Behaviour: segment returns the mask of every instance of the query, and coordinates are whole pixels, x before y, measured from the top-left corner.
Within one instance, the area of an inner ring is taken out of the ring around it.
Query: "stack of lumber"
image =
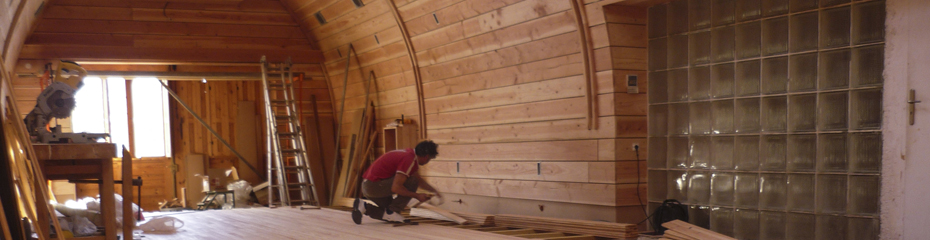
[[[362,175],[370,163],[374,161],[374,149],[378,134],[380,130],[376,128],[376,121],[375,108],[372,103],[367,104],[361,121],[362,125],[359,126],[359,133],[355,143],[353,143],[354,149],[350,147],[350,152],[347,172],[343,173],[343,176],[347,176],[346,181],[347,181],[345,197],[354,198]]]
[[[520,228],[528,228],[538,230],[543,230],[586,235],[610,238],[634,238],[638,236],[636,224],[615,223],[565,219],[524,216],[516,215],[500,214],[495,216],[494,220],[497,226]]]
[[[667,228],[664,235],[665,238],[677,240],[735,240],[737,239],[716,232],[693,225],[679,220],[676,220],[668,222],[662,224],[663,227]]]
[[[419,203],[416,208],[411,208],[410,215],[421,217],[455,222],[458,224],[464,224],[470,221],[466,219],[452,213],[447,210],[436,207],[431,205],[427,203]]]
[[[451,213],[456,215],[467,220],[468,222],[483,226],[495,226],[494,215],[486,214],[453,211]]]

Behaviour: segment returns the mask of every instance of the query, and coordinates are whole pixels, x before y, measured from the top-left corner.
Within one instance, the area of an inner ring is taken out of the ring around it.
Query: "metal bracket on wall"
[[[908,111],[909,125],[914,125],[915,123],[915,105],[916,103],[920,103],[921,101],[916,100],[916,91],[912,88],[909,92],[908,99],[907,104],[908,102]]]

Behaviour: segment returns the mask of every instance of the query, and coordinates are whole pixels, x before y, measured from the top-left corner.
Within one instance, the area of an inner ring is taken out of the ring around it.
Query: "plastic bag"
[[[156,217],[141,225],[137,228],[145,232],[154,233],[152,232],[163,233],[172,233],[176,231],[184,226],[184,222],[179,219],[173,217],[167,216],[160,217]]]
[[[97,226],[93,223],[87,218],[79,216],[74,216],[72,220],[72,229],[75,236],[87,236],[96,234],[97,230]]]
[[[248,207],[249,205],[250,194],[253,190],[251,185],[247,181],[241,180],[227,185],[227,189],[234,191],[235,204],[236,202],[235,207],[240,208]]]

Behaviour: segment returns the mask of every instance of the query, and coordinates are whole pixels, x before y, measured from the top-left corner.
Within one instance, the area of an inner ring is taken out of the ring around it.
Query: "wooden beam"
[[[459,224],[464,224],[468,222],[469,221],[464,218],[460,217],[444,209],[436,207],[428,203],[423,203],[418,206],[421,208],[427,209],[452,220],[453,221]]]
[[[419,128],[419,137],[422,139],[428,139],[427,132],[427,122],[423,89],[423,82],[416,57],[416,52],[414,49],[404,22],[401,19],[396,6],[392,0],[385,0],[390,6],[390,10],[395,20],[397,25],[400,29],[406,46],[407,46],[408,54],[416,82],[417,101],[419,113],[418,114],[419,121],[417,124]]]
[[[160,22],[125,21],[119,20],[91,20],[69,19],[42,19],[36,28],[35,33],[89,33],[112,34],[139,34],[162,35],[195,36],[238,37],[281,38],[305,38],[300,29],[292,26],[280,26],[233,24],[200,23]]]
[[[597,83],[594,77],[594,72],[596,72],[593,64],[594,58],[588,22],[583,3],[579,2],[579,0],[571,0],[572,4],[572,8],[575,14],[578,31],[579,32],[583,58],[585,82],[585,95],[587,102],[586,116],[588,123],[588,130],[597,129],[597,122],[595,118],[597,117],[597,98],[595,97],[597,94],[596,85]]]
[[[67,46],[24,45],[20,58],[25,59],[69,59],[77,61],[146,61],[195,62],[208,62],[255,63],[264,55],[273,61],[282,60],[291,57],[294,63],[318,63],[323,61],[321,51],[311,50],[267,50],[245,49],[230,51],[225,49],[183,48],[152,48],[118,47],[86,46],[78,48]]]

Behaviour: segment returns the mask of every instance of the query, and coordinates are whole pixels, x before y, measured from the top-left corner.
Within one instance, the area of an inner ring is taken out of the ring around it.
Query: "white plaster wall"
[[[885,79],[883,103],[883,150],[881,212],[881,239],[926,239],[930,234],[930,174],[930,135],[921,130],[930,128],[930,0],[887,0],[885,67]],[[907,115],[907,93],[912,88],[917,90],[917,99],[925,102],[917,105],[917,124],[909,127]]]

